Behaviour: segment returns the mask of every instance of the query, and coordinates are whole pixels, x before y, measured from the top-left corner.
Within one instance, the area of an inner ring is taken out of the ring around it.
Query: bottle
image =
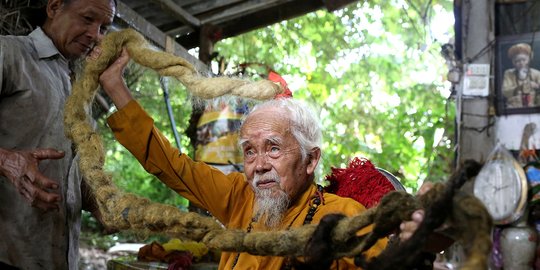
[[[527,223],[527,210],[524,215],[513,225],[507,227],[502,230],[500,241],[503,264],[503,269],[507,270],[530,270],[534,269],[535,259],[536,255],[537,235],[536,229],[531,226]]]

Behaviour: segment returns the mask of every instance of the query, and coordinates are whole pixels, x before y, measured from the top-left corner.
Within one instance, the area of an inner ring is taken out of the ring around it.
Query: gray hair
[[[291,121],[291,133],[300,145],[300,149],[303,160],[307,158],[308,153],[315,148],[322,149],[322,134],[320,121],[312,108],[307,103],[290,98],[280,98],[267,101],[258,104],[251,110],[250,114],[262,108],[281,108],[286,115],[285,116]]]

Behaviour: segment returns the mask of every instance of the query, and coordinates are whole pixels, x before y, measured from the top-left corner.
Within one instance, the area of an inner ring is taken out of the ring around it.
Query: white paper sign
[[[468,64],[464,66],[464,74],[463,95],[476,96],[489,96],[489,86],[490,64]]]

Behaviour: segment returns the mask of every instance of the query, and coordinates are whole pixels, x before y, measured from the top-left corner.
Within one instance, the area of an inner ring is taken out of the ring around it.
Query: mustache
[[[253,185],[256,186],[260,183],[262,182],[273,181],[279,184],[280,182],[280,178],[278,174],[275,170],[271,169],[273,170],[267,172],[263,174],[255,174],[253,180]]]

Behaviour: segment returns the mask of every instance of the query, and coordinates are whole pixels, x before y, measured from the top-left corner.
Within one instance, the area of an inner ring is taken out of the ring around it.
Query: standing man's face
[[[512,60],[514,66],[517,70],[528,69],[529,65],[530,59],[529,55],[520,53],[515,56],[514,57]]]
[[[97,42],[103,38],[112,22],[116,11],[113,0],[72,0],[66,5],[63,0],[49,0],[47,7],[47,14],[48,18],[43,27],[45,32],[53,41],[55,45],[63,56],[69,59],[75,59],[85,55],[90,51]]]

